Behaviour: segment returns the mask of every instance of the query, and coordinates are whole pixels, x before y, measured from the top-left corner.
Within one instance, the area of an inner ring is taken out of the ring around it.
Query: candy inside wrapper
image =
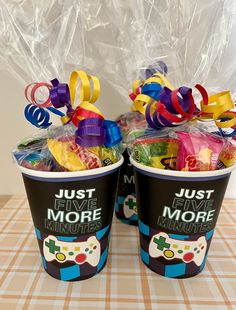
[[[148,166],[161,169],[185,171],[208,171],[227,168],[235,164],[236,162],[236,141],[233,139],[229,140],[219,135],[219,133],[209,132],[209,126],[195,123],[193,124],[185,124],[174,129],[163,129],[159,131],[147,129],[143,130],[133,130],[129,133],[128,138],[129,151],[135,160],[140,163]]]
[[[18,164],[26,168],[35,170],[60,172],[65,171],[79,171],[98,168],[103,166],[107,166],[116,163],[120,158],[119,144],[109,148],[104,145],[93,147],[85,147],[81,146],[75,142],[74,127],[71,123],[63,127],[55,127],[49,130],[40,137],[39,135],[24,140],[17,145],[17,150],[13,151],[13,154]]]
[[[153,138],[148,138],[138,139],[134,142],[133,147],[134,159],[138,162],[143,164],[149,166],[156,168],[165,169],[175,170],[176,162],[176,158],[179,146],[177,139],[165,138]]]
[[[203,171],[216,170],[220,155],[223,149],[225,141],[209,133],[197,132],[187,133],[189,132],[177,132],[178,139],[180,143],[180,146],[177,158],[177,164],[176,169],[183,171]]]
[[[231,141],[227,141],[223,150],[220,155],[219,161],[218,164],[218,169],[223,169],[231,166],[235,164],[236,162],[236,142],[233,138]]]
[[[123,137],[123,141],[126,142],[127,137],[130,131],[135,128],[145,128],[147,125],[145,118],[141,113],[134,111],[130,112],[128,112],[119,116],[116,120],[116,122],[119,126],[122,132]]]

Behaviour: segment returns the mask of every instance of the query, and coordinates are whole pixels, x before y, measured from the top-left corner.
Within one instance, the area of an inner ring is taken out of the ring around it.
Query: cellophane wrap
[[[164,1],[160,0],[112,0],[108,1],[96,0],[72,0],[64,1],[58,0],[46,1],[22,0],[0,0],[0,67],[7,70],[26,84],[32,81],[47,81],[55,77],[66,82],[70,73],[75,67],[85,69],[92,72],[109,83],[114,91],[127,98],[130,91],[133,80],[142,75],[142,70],[148,66],[160,60],[164,61],[168,67],[168,78],[174,86],[178,87],[182,85],[192,86],[200,82],[209,90],[216,91],[229,88],[234,95],[236,88],[236,77],[234,73],[236,66],[235,42],[234,38],[236,33],[236,2],[231,0],[199,0],[195,1],[183,0]]]

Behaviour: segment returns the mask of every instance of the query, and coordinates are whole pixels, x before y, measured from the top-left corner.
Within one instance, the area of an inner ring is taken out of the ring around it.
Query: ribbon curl
[[[97,77],[88,75],[82,70],[76,71],[78,70],[72,72],[69,85],[72,107],[73,109],[75,101],[76,93],[76,86],[79,79],[80,84],[79,95],[79,99],[80,103],[73,114],[72,119],[73,124],[77,127],[80,121],[86,118],[99,118],[104,119],[104,117],[100,110],[92,104],[97,100],[100,94],[100,83]],[[91,88],[90,82],[93,86]]]
[[[93,147],[100,146],[104,144],[106,147],[110,147],[114,146],[119,143],[122,139],[121,132],[119,127],[115,122],[107,120],[103,120],[99,118],[88,118],[80,121],[77,130],[75,134],[76,138],[75,140],[78,145],[85,147]]]

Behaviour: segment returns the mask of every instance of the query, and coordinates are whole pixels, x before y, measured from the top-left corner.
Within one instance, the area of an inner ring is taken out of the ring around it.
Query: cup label
[[[102,229],[111,223],[112,219],[114,202],[115,202],[116,183],[118,171],[96,178],[77,181],[57,182],[46,182],[39,180],[32,179],[24,175],[23,176],[34,224],[40,231],[56,235],[83,235],[92,233]]]
[[[214,229],[217,220],[229,177],[228,175],[221,178],[213,180],[193,181],[186,180],[182,181],[162,179],[155,178],[136,171],[135,173],[136,177],[138,214],[141,221],[147,225],[157,230],[179,234],[202,234]]]
[[[129,160],[129,156],[127,150],[125,150],[123,154],[124,160],[124,162],[120,169],[120,172],[118,184],[118,196],[126,197],[126,196],[131,194],[135,192],[134,177],[133,165],[131,164]]]

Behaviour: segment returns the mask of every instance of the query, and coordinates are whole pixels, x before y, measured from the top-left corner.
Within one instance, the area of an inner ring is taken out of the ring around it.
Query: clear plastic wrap
[[[0,34],[0,67],[9,71],[25,84],[42,82],[47,83],[56,78],[58,83],[67,82],[72,71],[77,68],[86,68],[87,72],[92,72],[104,81],[109,83],[111,92],[116,92],[123,97],[123,101],[132,104],[128,98],[133,81],[138,78],[142,80],[151,76],[153,67],[165,75],[168,70],[168,78],[175,89],[183,85],[191,87],[198,83],[204,84],[210,94],[228,88],[235,94],[236,86],[235,68],[236,58],[233,38],[236,30],[236,2],[229,0],[190,1],[186,0],[160,1],[144,0],[109,1],[77,0],[63,1],[59,0],[34,2],[33,0],[13,1],[0,0],[0,25],[2,30]],[[40,128],[45,128],[51,124],[45,115],[45,121]],[[194,98],[202,99],[194,89]],[[48,89],[39,91],[44,96]],[[34,120],[29,119],[33,125]],[[161,66],[161,62],[167,65]],[[172,115],[172,119],[178,118]]]
[[[70,72],[76,67],[89,69],[112,85],[114,90],[126,98],[130,91],[133,80],[142,75],[142,70],[159,60],[164,61],[168,67],[168,77],[176,87],[182,85],[188,85],[192,86],[198,83],[203,83],[208,90],[217,91],[228,87],[234,94],[236,89],[235,65],[236,61],[234,36],[236,31],[236,2],[229,0],[201,0],[193,1],[183,0],[163,1],[141,0],[119,0],[104,1],[98,0],[40,1],[26,0],[22,1],[14,0],[9,1],[1,0],[0,13],[0,24],[1,28],[0,41],[0,52],[1,66],[11,72],[26,83],[30,81],[44,81],[56,77],[63,81],[67,80]]]

